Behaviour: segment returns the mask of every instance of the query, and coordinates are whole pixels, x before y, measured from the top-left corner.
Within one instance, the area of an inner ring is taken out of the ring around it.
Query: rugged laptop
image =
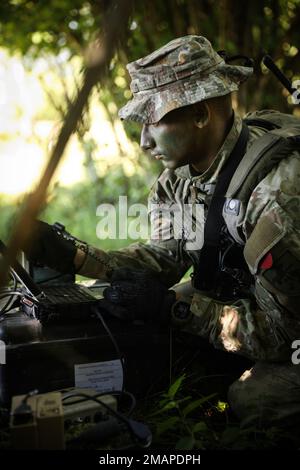
[[[20,299],[20,309],[29,316],[38,319],[42,324],[53,323],[67,323],[75,321],[83,321],[94,316],[93,311],[99,299],[99,295],[93,294],[87,287],[75,284],[46,285],[42,287],[33,281],[31,277],[17,260],[11,269],[22,286],[21,291],[24,295]],[[5,253],[6,247],[0,239],[0,253]]]

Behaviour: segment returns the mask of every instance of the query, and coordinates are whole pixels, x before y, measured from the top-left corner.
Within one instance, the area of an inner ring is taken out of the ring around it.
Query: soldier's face
[[[164,116],[158,123],[152,124],[145,124],[142,129],[140,142],[141,148],[149,153],[152,157],[162,161],[163,165],[167,168],[172,169],[188,164],[192,164],[199,159],[199,152],[201,152],[201,145],[202,137],[201,130],[195,124],[195,113],[194,108],[190,107],[181,108],[173,111]]]

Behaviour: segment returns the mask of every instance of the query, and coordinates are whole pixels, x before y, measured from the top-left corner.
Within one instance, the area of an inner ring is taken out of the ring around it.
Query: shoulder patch
[[[273,254],[274,263],[271,269],[264,270],[261,276],[265,279],[271,284],[273,288],[287,296],[299,296],[300,278],[300,260],[296,258],[288,249],[283,252],[275,248]]]
[[[246,261],[249,266],[251,272],[254,274],[257,272],[258,266],[261,260],[271,249],[274,246],[282,239],[286,232],[285,228],[279,225],[275,224],[273,220],[266,215],[259,220],[254,229],[251,235],[247,241],[245,245],[244,252],[244,256]]]

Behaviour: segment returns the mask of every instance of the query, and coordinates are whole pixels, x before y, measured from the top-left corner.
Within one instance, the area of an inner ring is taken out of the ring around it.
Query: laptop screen
[[[14,273],[18,279],[24,286],[29,292],[31,294],[34,296],[38,296],[42,292],[38,285],[35,283],[27,272],[17,260],[16,260],[11,268]],[[6,247],[4,243],[0,239],[0,253],[4,255],[6,250]]]

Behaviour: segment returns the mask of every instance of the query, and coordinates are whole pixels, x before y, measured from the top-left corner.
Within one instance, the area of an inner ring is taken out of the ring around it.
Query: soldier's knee
[[[245,371],[241,377],[230,386],[228,393],[228,400],[232,409],[241,422],[241,427],[264,427],[275,424],[282,423],[288,423],[292,420],[298,420],[300,416],[300,395],[295,392],[300,389],[300,368],[291,364],[261,363],[257,363],[252,369]]]
[[[254,387],[249,379],[251,377],[252,369],[245,371],[239,379],[234,382],[229,388],[228,393],[228,401],[232,410],[241,422],[241,427],[246,427],[251,425],[250,421],[253,421],[253,416],[257,407],[257,396],[258,390]]]

